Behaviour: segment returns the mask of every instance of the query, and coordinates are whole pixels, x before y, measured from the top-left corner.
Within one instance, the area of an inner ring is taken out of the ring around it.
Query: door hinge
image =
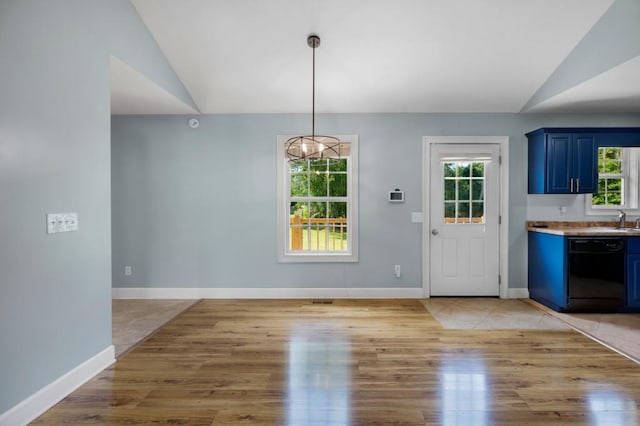
[[[498,219],[498,223],[500,226],[502,222],[502,218],[501,215],[499,215]]]
[[[498,278],[498,284],[501,285],[501,280],[502,282],[501,277],[501,276],[499,273]]]
[[[498,160],[499,165],[502,165],[502,157],[501,154],[498,158],[499,162]]]

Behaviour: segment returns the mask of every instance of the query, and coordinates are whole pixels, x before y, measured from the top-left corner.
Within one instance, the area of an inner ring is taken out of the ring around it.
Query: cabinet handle
[[[580,178],[576,178],[576,185],[577,187],[576,192],[580,193],[578,192],[580,192],[579,179]]]
[[[574,180],[572,177],[570,180],[570,192],[572,193],[574,192],[573,188],[573,184]]]

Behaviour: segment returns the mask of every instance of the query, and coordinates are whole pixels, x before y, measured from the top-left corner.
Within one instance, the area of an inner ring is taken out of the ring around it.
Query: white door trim
[[[422,209],[424,217],[422,227],[423,233],[422,251],[423,255],[422,268],[423,294],[426,299],[430,296],[430,215],[429,202],[430,198],[431,144],[499,144],[500,148],[501,164],[499,176],[500,183],[499,206],[499,213],[501,217],[501,223],[499,227],[499,269],[501,278],[500,291],[500,298],[508,298],[508,266],[509,250],[508,237],[509,219],[508,215],[509,197],[509,150],[509,136],[424,136],[423,141],[423,174],[422,179],[423,187],[422,191],[423,203]]]

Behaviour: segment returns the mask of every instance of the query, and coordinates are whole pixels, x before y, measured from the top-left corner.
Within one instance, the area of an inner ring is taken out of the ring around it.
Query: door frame
[[[509,136],[423,136],[423,158],[422,195],[423,199],[422,248],[423,257],[422,262],[422,273],[423,297],[430,298],[430,255],[431,221],[429,204],[430,200],[431,170],[431,145],[436,144],[498,144],[500,148],[500,159],[501,165],[499,175],[499,213],[501,220],[499,227],[498,249],[499,253],[499,273],[501,278],[499,288],[499,298],[509,298],[508,260],[509,256],[508,232],[509,226],[508,208],[509,204]]]

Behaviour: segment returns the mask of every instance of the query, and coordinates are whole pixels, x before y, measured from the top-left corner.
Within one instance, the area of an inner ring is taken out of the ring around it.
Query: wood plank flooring
[[[565,425],[640,425],[640,365],[571,330],[444,330],[418,300],[336,300],[331,304],[302,300],[202,300],[35,421],[44,425],[79,424],[298,425]]]

